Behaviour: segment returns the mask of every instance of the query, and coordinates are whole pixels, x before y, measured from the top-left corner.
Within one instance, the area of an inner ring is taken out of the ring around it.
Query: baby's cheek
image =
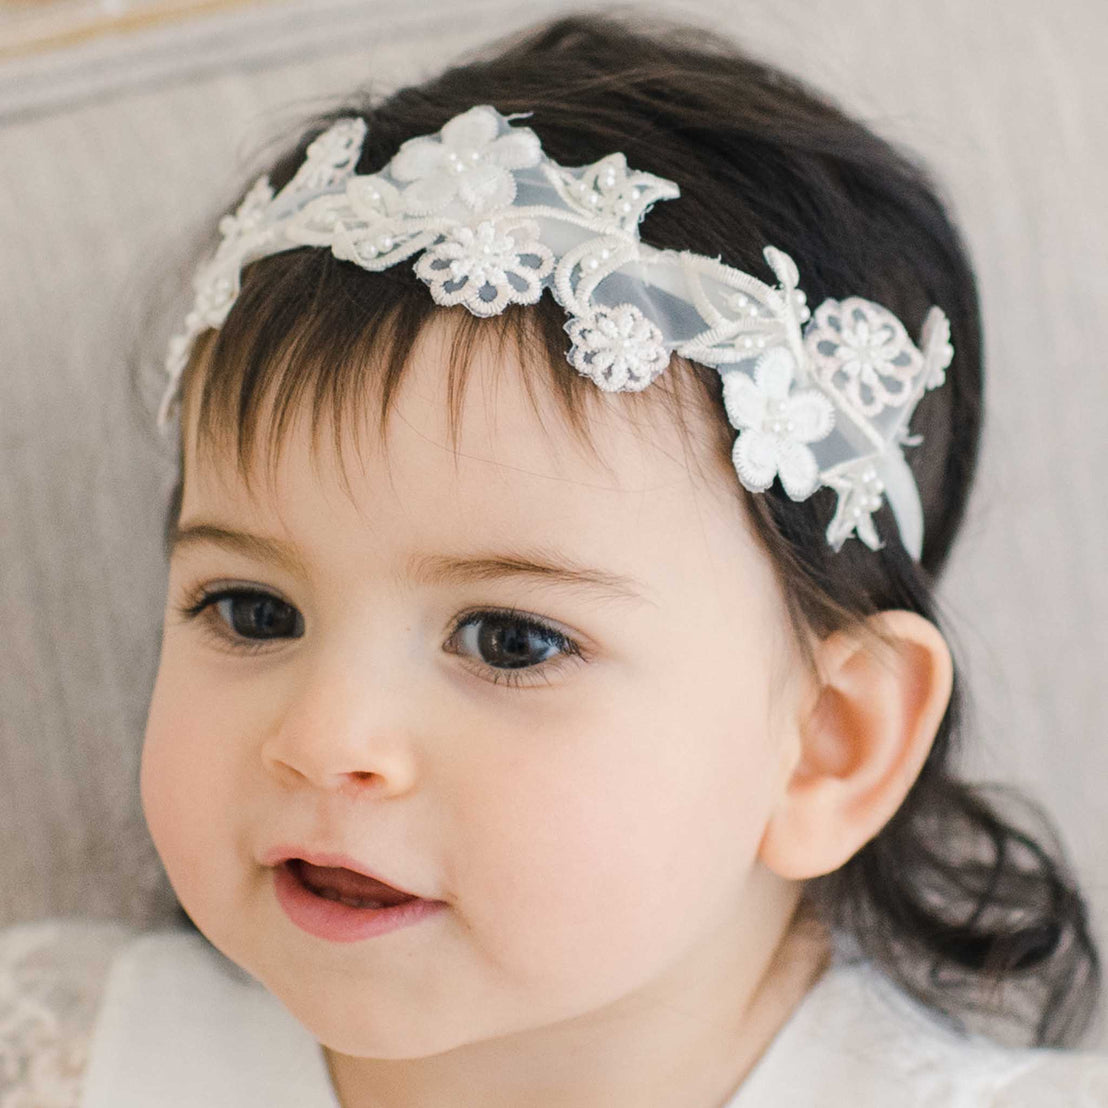
[[[742,884],[756,845],[753,822],[741,844],[742,819],[735,820],[733,804],[709,776],[677,775],[665,756],[635,758],[624,744],[610,738],[576,744],[575,755],[517,763],[497,796],[473,797],[469,811],[482,814],[458,835],[466,842],[457,890],[459,905],[486,957],[529,995],[547,997],[553,1018],[608,1002],[655,976],[716,922]]]
[[[174,890],[190,913],[201,908],[202,902],[218,884],[210,869],[231,855],[223,817],[225,785],[220,780],[219,763],[213,759],[204,739],[213,723],[204,716],[203,698],[189,697],[185,686],[160,675],[150,706],[140,768],[140,793],[147,826]]]
[[[173,704],[168,703],[165,686],[160,677],[151,702],[147,721],[140,766],[140,794],[144,815],[153,840],[164,863],[176,836],[181,792],[188,787],[173,770],[178,760],[174,745],[178,738]]]

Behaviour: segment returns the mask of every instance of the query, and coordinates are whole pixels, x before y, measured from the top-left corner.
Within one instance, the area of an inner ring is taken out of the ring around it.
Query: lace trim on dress
[[[58,919],[21,924],[0,930],[0,1108],[77,1108],[93,1027],[110,964],[117,950],[134,934],[134,929],[121,923]]]

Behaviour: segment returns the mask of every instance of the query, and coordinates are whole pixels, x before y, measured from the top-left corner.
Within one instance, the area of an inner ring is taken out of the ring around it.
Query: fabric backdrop
[[[61,914],[162,923],[173,901],[140,813],[137,779],[145,712],[155,672],[165,576],[159,536],[172,462],[148,422],[160,385],[132,398],[126,361],[136,342],[160,356],[166,333],[143,312],[154,288],[172,298],[183,239],[255,173],[264,142],[348,87],[371,82],[383,90],[431,72],[461,50],[566,7],[546,0],[466,0],[464,22],[455,0],[399,5],[372,0],[299,0],[192,19],[0,64],[0,802],[0,925]],[[981,281],[987,340],[986,422],[982,466],[966,525],[940,590],[940,611],[973,699],[965,768],[972,776],[1020,784],[1055,814],[1108,944],[1108,844],[1103,817],[1108,766],[1104,685],[1108,650],[1107,370],[1108,228],[1103,182],[1108,174],[1104,106],[1108,101],[1108,7],[1100,0],[917,0],[777,0],[772,4],[706,0],[641,8],[683,15],[722,30],[836,96],[880,133],[910,146],[930,162],[967,237]]]

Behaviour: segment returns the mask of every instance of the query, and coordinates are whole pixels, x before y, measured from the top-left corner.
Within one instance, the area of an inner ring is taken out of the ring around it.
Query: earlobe
[[[839,868],[881,830],[899,807],[921,770],[948,704],[953,684],[953,665],[949,647],[933,623],[907,610],[886,610],[867,621],[893,638],[892,648],[837,631],[816,646],[821,683],[797,717],[793,761],[762,840],[759,857],[766,866],[783,878],[798,880],[819,876]]]

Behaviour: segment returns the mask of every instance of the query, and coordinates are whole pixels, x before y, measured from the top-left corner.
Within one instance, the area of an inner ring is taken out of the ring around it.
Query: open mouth
[[[374,879],[342,867],[317,866],[297,858],[290,858],[282,864],[307,891],[323,899],[337,902],[353,908],[364,909],[377,909],[388,908],[419,899]]]
[[[317,866],[300,858],[288,858],[273,865],[273,889],[276,900],[293,924],[309,934],[331,942],[353,942],[366,940],[410,927],[443,913],[447,907],[446,902],[421,898],[344,867]]]

